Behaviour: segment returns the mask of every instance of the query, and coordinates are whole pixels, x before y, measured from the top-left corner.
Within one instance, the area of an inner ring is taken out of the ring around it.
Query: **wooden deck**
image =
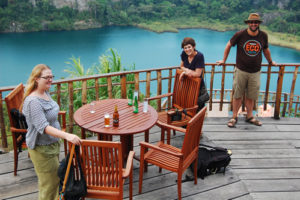
[[[204,180],[198,178],[198,184],[194,186],[193,182],[184,182],[182,185],[183,199],[209,199],[213,200],[222,199],[235,199],[246,200],[250,199],[275,200],[279,199],[292,200],[300,200],[300,118],[283,118],[279,120],[275,120],[271,118],[266,118],[262,119],[263,127],[258,127],[245,123],[241,116],[236,128],[229,129],[226,125],[227,118],[206,118],[204,128],[204,133],[201,143],[214,144],[231,149],[233,153],[231,163],[225,174],[217,174],[206,177]],[[37,199],[38,194],[37,185],[37,179],[32,164],[25,151],[20,156],[18,176],[13,177],[13,152],[0,155],[0,199],[21,200],[32,200]],[[150,166],[147,173],[144,174],[143,189],[143,193],[138,195],[138,179],[139,163],[134,160],[134,183],[133,188],[134,199],[177,199],[177,190],[176,179],[177,175],[168,171],[158,172],[158,168],[154,166]],[[151,129],[150,140],[153,144],[160,139],[160,130],[157,126]],[[171,139],[173,145],[180,146],[183,139],[183,134],[179,133]],[[134,139],[135,145],[135,152],[139,156],[139,149],[138,142],[143,140],[143,134],[137,134]],[[124,198],[128,198],[128,186],[126,183],[124,194]]]

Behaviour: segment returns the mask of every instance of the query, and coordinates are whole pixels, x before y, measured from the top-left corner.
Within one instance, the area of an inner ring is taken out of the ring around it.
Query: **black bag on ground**
[[[79,175],[80,177],[75,176],[75,167],[73,162],[71,165],[69,174],[64,193],[64,199],[67,200],[77,200],[81,199],[81,197],[85,196],[87,192],[87,187],[82,168],[81,167],[79,151],[79,146],[76,145],[75,147],[76,159],[79,170]],[[58,171],[58,175],[60,179],[60,183],[59,190],[61,192],[64,180],[70,154],[71,153],[68,153],[66,158],[63,159],[60,164]]]
[[[225,174],[226,167],[228,166],[231,160],[231,151],[221,147],[214,147],[202,144],[199,145],[198,159],[197,172],[197,176],[201,178],[202,180],[206,176],[212,174],[219,173],[217,172],[222,172]],[[193,171],[193,163],[191,167]]]

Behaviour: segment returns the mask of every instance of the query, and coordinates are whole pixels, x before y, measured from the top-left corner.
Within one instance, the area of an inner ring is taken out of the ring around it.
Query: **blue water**
[[[156,33],[145,30],[132,27],[104,27],[106,28],[77,31],[47,32],[22,33],[0,34],[0,87],[15,85],[21,82],[26,83],[28,77],[32,69],[36,64],[43,63],[49,65],[57,78],[66,77],[69,75],[63,70],[67,68],[67,62],[71,56],[80,57],[83,65],[87,68],[98,62],[99,56],[105,54],[109,48],[116,49],[121,57],[122,65],[128,67],[135,64],[136,69],[141,69],[156,68],[170,66],[178,66],[180,62],[181,42],[184,37],[193,37],[197,42],[196,48],[204,54],[206,63],[213,63],[222,58],[225,45],[232,36],[234,32],[219,32],[202,29],[188,29],[180,30],[179,33]],[[292,49],[269,45],[273,60],[279,63],[300,63],[300,52]],[[236,51],[233,47],[227,61],[234,64]],[[289,92],[290,86],[291,78],[285,78],[283,90]],[[272,75],[271,90],[274,90],[277,82],[277,75]],[[231,88],[232,82],[231,83],[232,76],[228,75],[225,82],[226,88]],[[220,78],[216,78],[214,84],[214,88],[220,88]],[[299,78],[298,77],[295,93],[300,94]],[[209,84],[209,77],[207,76],[207,81]],[[264,58],[263,63],[267,63]]]

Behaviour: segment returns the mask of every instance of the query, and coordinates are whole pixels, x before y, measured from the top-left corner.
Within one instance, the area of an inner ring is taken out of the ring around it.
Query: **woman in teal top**
[[[57,175],[57,172],[59,164],[59,151],[60,149],[59,138],[65,139],[70,142],[80,146],[81,141],[78,136],[60,130],[58,119],[59,106],[51,97],[48,91],[50,88],[52,83],[53,77],[51,69],[47,66],[43,64],[35,66],[28,80],[25,91],[24,100],[21,110],[25,116],[28,127],[26,137],[26,142],[31,159],[38,177],[39,193],[39,200],[57,200],[58,194],[59,179]]]

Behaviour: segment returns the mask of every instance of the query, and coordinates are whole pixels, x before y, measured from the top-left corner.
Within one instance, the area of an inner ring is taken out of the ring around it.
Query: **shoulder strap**
[[[77,163],[78,169],[79,167],[80,174],[80,176],[83,180],[84,175],[81,164],[81,160],[79,146],[75,145],[75,151]]]
[[[72,162],[75,148],[75,144],[72,144],[72,145],[71,149],[68,163],[65,176],[63,184],[62,191],[61,190],[62,194],[65,190],[65,188],[67,181],[69,175],[70,169]]]

